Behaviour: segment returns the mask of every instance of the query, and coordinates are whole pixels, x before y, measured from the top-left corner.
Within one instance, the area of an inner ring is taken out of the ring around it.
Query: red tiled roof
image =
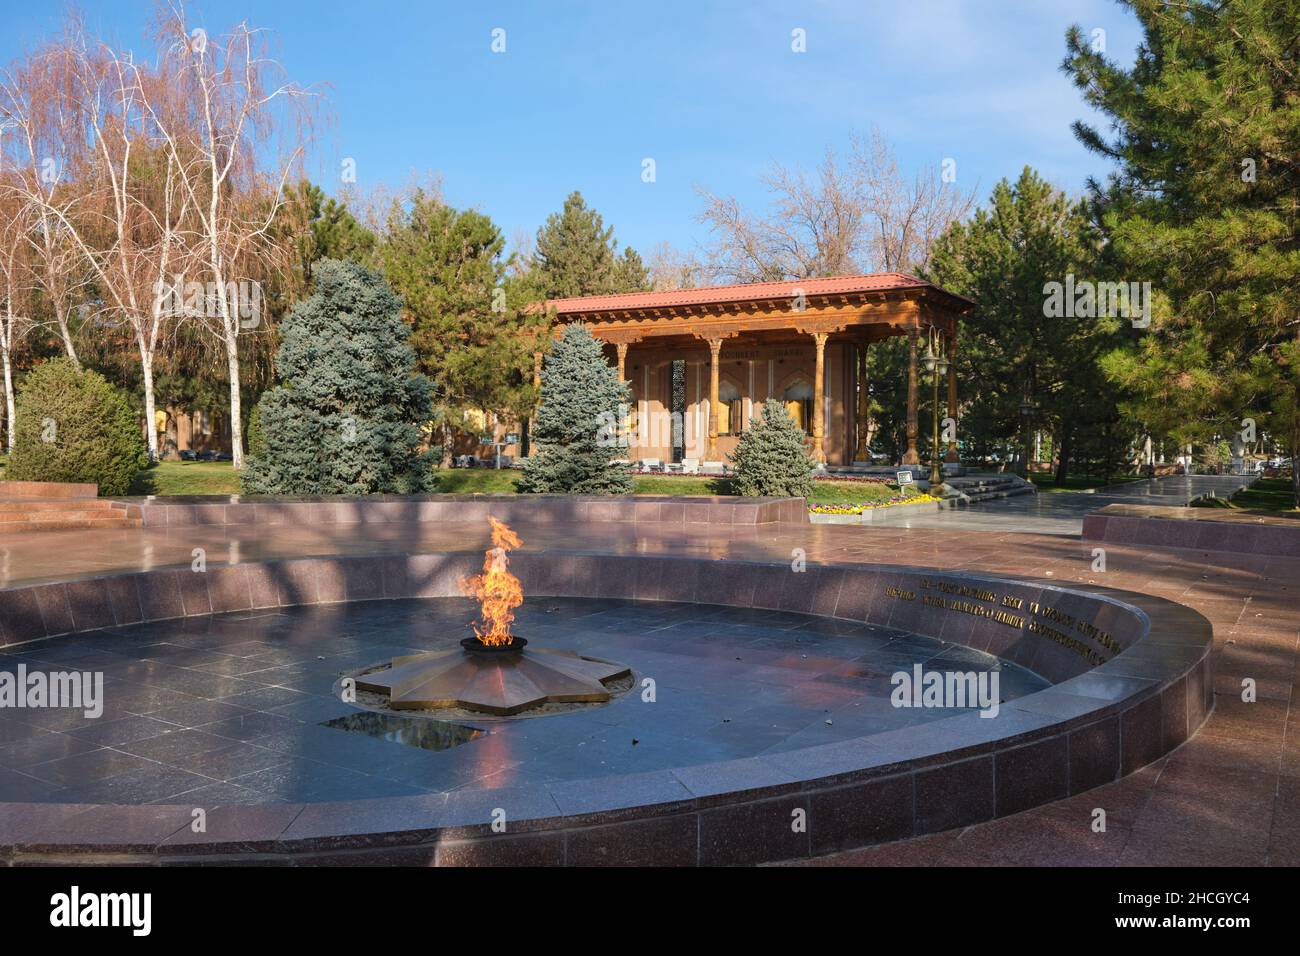
[[[805,296],[898,290],[916,288],[939,288],[926,281],[904,273],[880,273],[876,274],[714,286],[658,292],[647,292],[548,300],[546,304],[561,315],[612,310],[625,310],[791,298],[800,290]]]

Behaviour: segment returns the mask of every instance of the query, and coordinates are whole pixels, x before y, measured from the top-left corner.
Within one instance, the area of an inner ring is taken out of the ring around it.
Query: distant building
[[[157,429],[160,454],[164,460],[177,460],[195,457],[230,459],[232,446],[228,412],[224,410],[189,409],[171,406],[155,411],[155,425]],[[252,409],[245,408],[245,416]]]

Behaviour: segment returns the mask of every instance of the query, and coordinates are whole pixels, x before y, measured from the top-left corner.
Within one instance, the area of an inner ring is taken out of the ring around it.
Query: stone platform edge
[[[41,482],[32,481],[0,480],[0,499],[44,498],[49,499],[74,499],[94,498],[98,497],[98,486],[92,483]]]
[[[979,823],[1093,789],[1143,767],[1186,741],[1213,708],[1210,622],[1188,607],[1134,592],[898,567],[818,565],[798,574],[785,565],[575,552],[523,553],[512,566],[534,596],[609,597],[779,609],[898,627],[998,654],[1057,678],[1054,686],[1003,705],[997,719],[964,714],[897,731],[784,753],[662,771],[503,790],[464,791],[341,803],[249,805],[211,808],[205,834],[191,832],[192,807],[0,804],[0,857],[13,866],[62,860],[79,863],[453,864],[688,865],[750,864],[819,855]],[[261,608],[459,594],[458,580],[482,559],[477,552],[313,558],[215,568],[202,573],[170,568],[0,591],[0,626],[6,644],[139,622]],[[1108,632],[1123,650],[1095,668],[1073,666],[1059,642],[973,614],[935,616],[917,596],[950,588],[992,590],[1018,601],[1040,601]],[[509,831],[493,833],[491,811],[511,807]],[[808,825],[798,833],[790,826],[794,811],[802,811]]]
[[[1086,515],[1083,522],[1082,536],[1084,540],[1137,546],[1253,554],[1281,557],[1300,557],[1300,520],[1260,515],[1217,517],[1222,512],[1212,511],[1202,516],[1196,513],[1208,509],[1136,506],[1113,504]]]
[[[502,521],[547,524],[598,522],[646,523],[660,525],[710,524],[743,526],[808,523],[804,498],[754,498],[723,496],[612,496],[510,495],[357,496],[292,499],[264,499],[236,496],[189,496],[174,498],[119,498],[114,501],[131,516],[141,518],[145,527],[307,524],[375,524],[468,521],[484,521],[489,513]]]

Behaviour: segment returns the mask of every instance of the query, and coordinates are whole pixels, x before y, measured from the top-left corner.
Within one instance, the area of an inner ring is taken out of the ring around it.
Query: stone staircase
[[[138,528],[144,523],[138,514],[132,514],[125,504],[96,497],[95,485],[0,481],[0,535],[49,530]]]
[[[1034,485],[1016,475],[1008,473],[996,473],[992,474],[971,474],[947,479],[945,484],[955,492],[958,506],[1028,494],[1036,494],[1036,489]]]

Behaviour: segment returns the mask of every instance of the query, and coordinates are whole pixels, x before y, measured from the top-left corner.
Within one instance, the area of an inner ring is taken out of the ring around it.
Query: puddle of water
[[[471,727],[440,720],[409,718],[371,712],[358,712],[323,722],[322,726],[360,734],[433,751],[447,750],[485,735],[485,731]]]

